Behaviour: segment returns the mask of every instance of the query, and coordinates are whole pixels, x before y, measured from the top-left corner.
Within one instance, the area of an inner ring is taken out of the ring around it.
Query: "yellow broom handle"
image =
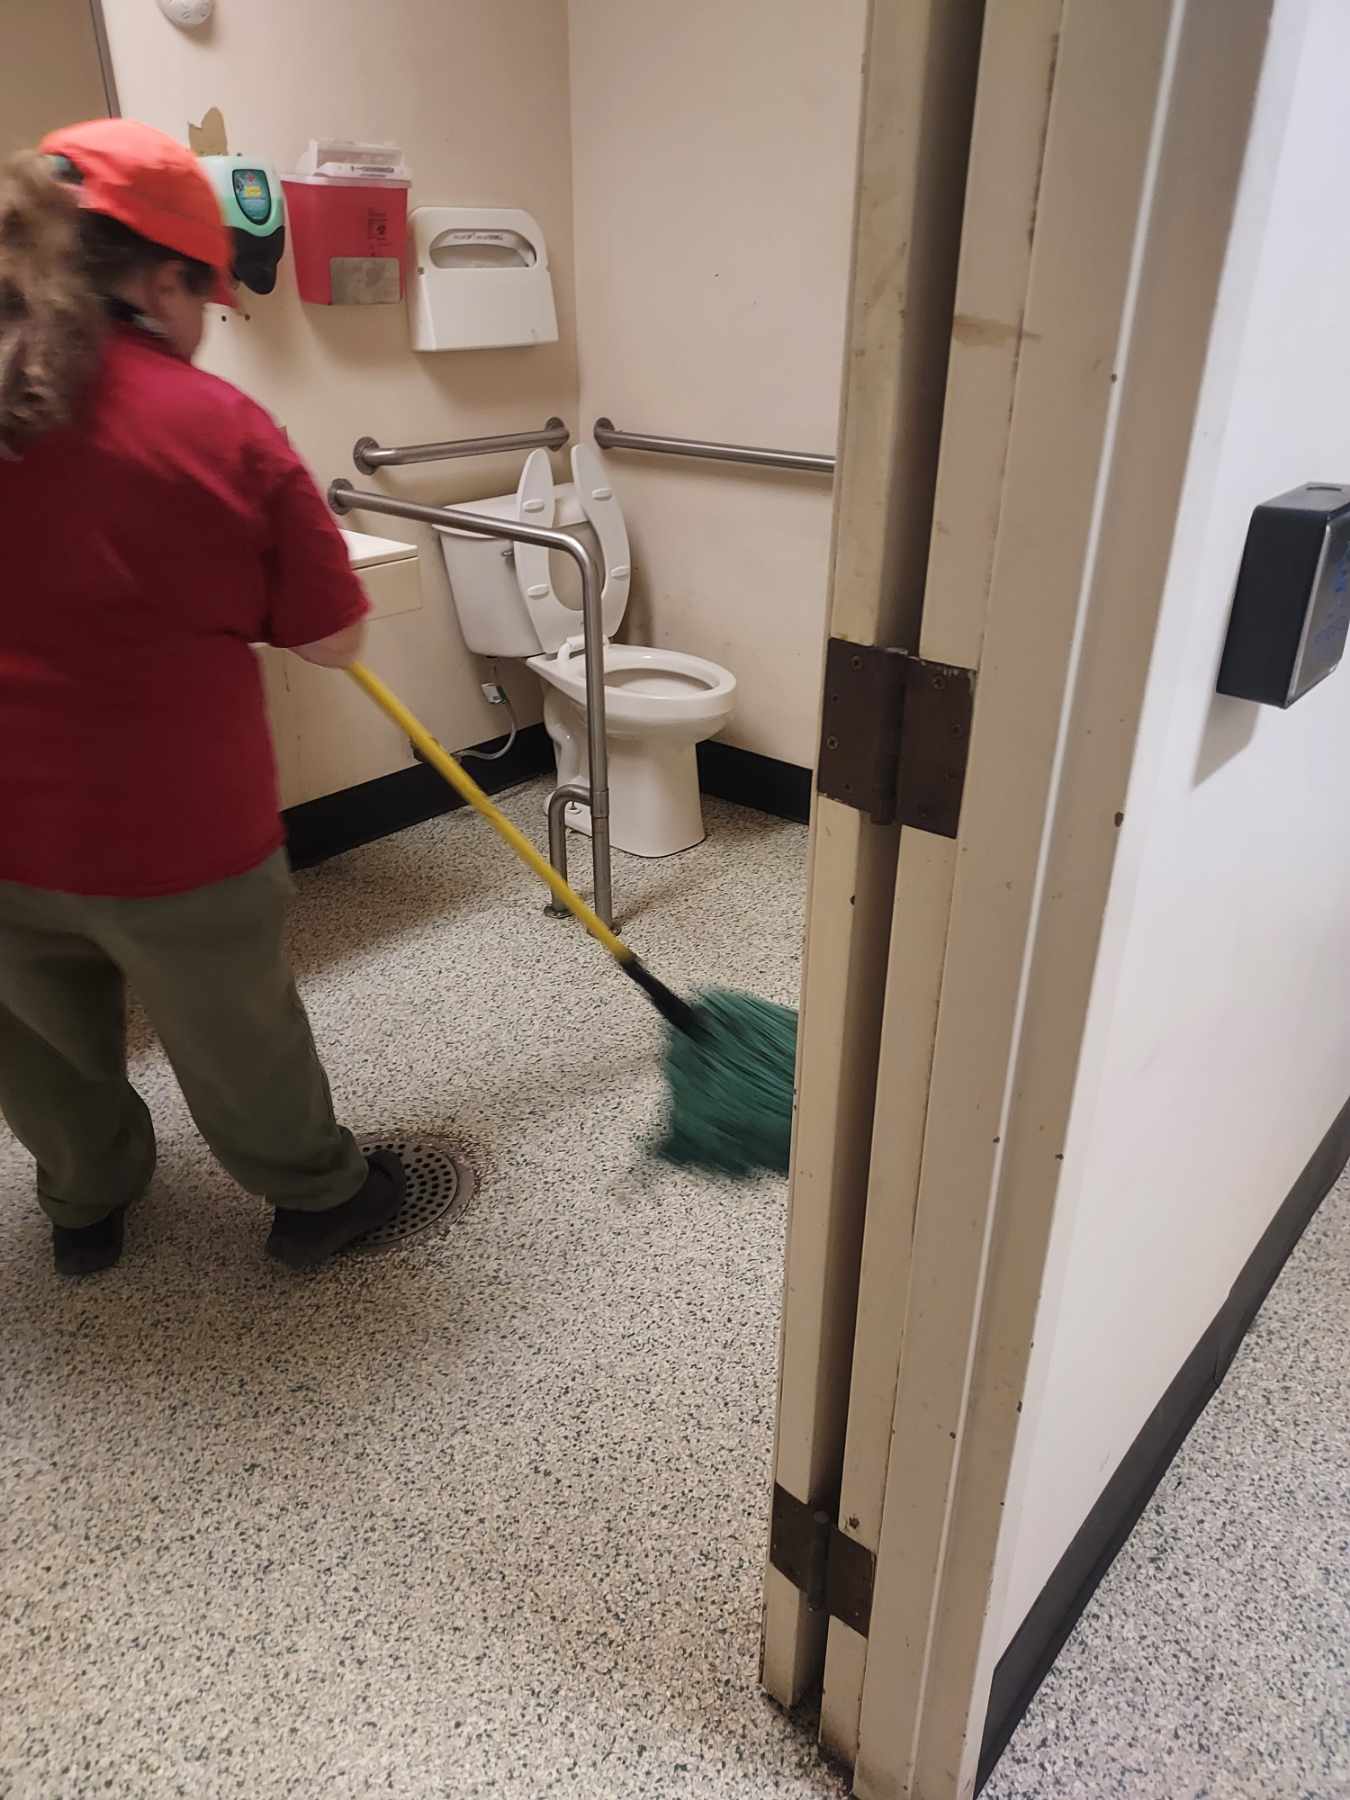
[[[358,661],[348,668],[347,673],[403,732],[429,765],[435,768],[468,805],[475,809],[549,888],[557,900],[570,911],[618,962],[628,964],[635,955],[557,872],[526,836],[498,809],[460,764],[452,758],[377,676]]]

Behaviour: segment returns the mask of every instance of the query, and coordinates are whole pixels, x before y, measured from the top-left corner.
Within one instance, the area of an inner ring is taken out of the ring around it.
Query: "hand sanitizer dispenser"
[[[423,207],[410,214],[412,271],[407,289],[411,339],[415,351],[495,348],[553,342],[559,337],[544,236],[536,220],[523,210],[507,209]]]
[[[232,270],[236,279],[258,294],[269,294],[275,289],[278,265],[285,245],[285,225],[281,185],[277,175],[267,164],[235,154],[204,155],[199,159],[214,186],[232,242]]]

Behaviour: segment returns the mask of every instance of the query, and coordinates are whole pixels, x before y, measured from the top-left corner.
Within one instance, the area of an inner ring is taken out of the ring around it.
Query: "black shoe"
[[[367,1156],[368,1174],[363,1187],[348,1201],[323,1211],[276,1208],[266,1247],[269,1253],[293,1270],[313,1268],[392,1218],[402,1205],[406,1187],[406,1178],[402,1163],[394,1153],[380,1149]]]
[[[123,1206],[94,1224],[79,1229],[52,1225],[52,1240],[55,1268],[59,1274],[69,1277],[82,1277],[107,1269],[119,1261],[123,1246],[125,1216],[127,1208]]]

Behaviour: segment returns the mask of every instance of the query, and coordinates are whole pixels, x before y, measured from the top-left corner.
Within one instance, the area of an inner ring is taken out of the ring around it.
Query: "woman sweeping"
[[[0,510],[6,561],[0,593],[0,1112],[33,1157],[59,1272],[89,1274],[119,1259],[127,1211],[149,1185],[156,1158],[151,1116],[127,1078],[124,1019],[128,983],[154,1024],[201,1134],[230,1176],[274,1208],[267,1249],[293,1268],[314,1266],[390,1217],[402,1200],[403,1170],[386,1152],[365,1158],[334,1116],[328,1083],[287,964],[282,934],[290,884],[255,642],[288,648],[315,663],[343,668],[359,655],[366,604],[338,532],[306,471],[264,412],[231,386],[193,367],[206,305],[229,281],[230,243],[210,183],[190,152],[162,133],[126,120],[70,126],[0,167]]]

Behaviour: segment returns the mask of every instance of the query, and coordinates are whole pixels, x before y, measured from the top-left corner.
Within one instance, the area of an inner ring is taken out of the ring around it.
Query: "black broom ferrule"
[[[691,1005],[651,973],[635,955],[619,964],[623,970],[640,986],[670,1025],[686,1035],[697,1036],[699,1030],[696,1013]]]

